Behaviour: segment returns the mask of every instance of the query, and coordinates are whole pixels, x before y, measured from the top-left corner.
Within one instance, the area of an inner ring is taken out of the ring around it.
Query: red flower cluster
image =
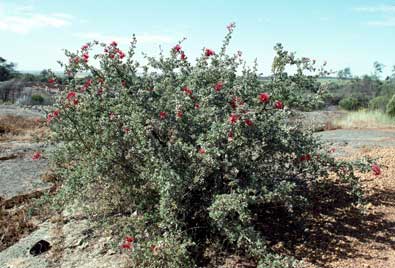
[[[48,83],[52,83],[51,84],[55,82],[56,80],[53,78],[49,78],[48,81]]]
[[[209,49],[206,48],[205,51],[205,56],[209,57],[210,56],[215,55],[215,52],[213,50]]]
[[[243,106],[244,104],[244,102],[240,99],[242,98],[237,97],[233,97],[231,101],[228,103],[231,105],[232,109],[236,109],[239,106]]]
[[[41,159],[42,154],[40,153],[42,152],[35,152],[32,157],[32,160],[37,160]]]
[[[231,114],[231,115],[228,119],[228,120],[231,124],[235,124],[239,119],[240,116],[239,116],[235,114]]]
[[[200,155],[201,154],[205,154],[206,152],[206,150],[202,147],[198,149],[200,150],[198,151]]]
[[[127,236],[124,238],[124,242],[121,246],[121,248],[126,249],[132,249],[134,245],[134,241],[135,241],[134,237]]]
[[[247,126],[252,126],[253,124],[253,122],[249,119],[245,119],[244,121]]]
[[[233,136],[234,138],[233,133],[232,131],[229,131],[228,136],[228,140],[229,142],[233,141]]]
[[[112,41],[112,43],[110,45],[114,47],[116,47],[118,45],[116,41]]]
[[[82,88],[81,87],[81,92],[83,92],[90,87],[93,81],[91,80],[93,79],[87,79]]]
[[[221,82],[217,82],[215,86],[214,87],[215,91],[218,92],[223,88],[223,83]]]
[[[187,94],[188,95],[192,95],[193,91],[188,87],[186,86],[181,89],[181,90]]]
[[[77,95],[77,93],[73,91],[71,91],[67,94],[66,98],[68,101],[72,101],[74,105],[77,105],[79,102],[78,98],[76,97]]]
[[[186,60],[187,57],[186,56],[184,52],[181,52],[181,60]]]
[[[280,100],[276,100],[278,101],[275,101],[274,106],[276,109],[283,109],[284,108],[283,104]]]
[[[181,111],[177,111],[176,115],[178,119],[179,118],[182,118],[183,116],[183,112]]]
[[[88,62],[89,57],[88,53],[84,53],[83,52],[82,57],[85,62]]]
[[[88,44],[84,44],[81,48],[81,50],[85,50],[89,48],[89,45]]]
[[[176,52],[180,52],[182,48],[178,43],[177,45],[173,47],[173,51]]]
[[[381,174],[381,169],[377,164],[373,164],[372,163],[371,168],[373,172],[373,174],[377,176]]]
[[[60,110],[58,109],[56,110],[52,111],[54,112],[48,114],[47,117],[47,124],[48,124],[55,118],[59,116],[60,112]]]
[[[162,112],[159,113],[160,120],[161,119],[165,119],[167,115],[167,113],[162,111]]]
[[[195,103],[194,108],[196,109],[200,109],[200,104],[199,103]]]
[[[304,154],[306,155],[302,155],[300,158],[300,161],[310,161],[311,159],[311,155],[309,154]]]
[[[269,102],[270,98],[270,95],[267,93],[261,93],[260,92],[259,97],[260,102],[265,103]]]

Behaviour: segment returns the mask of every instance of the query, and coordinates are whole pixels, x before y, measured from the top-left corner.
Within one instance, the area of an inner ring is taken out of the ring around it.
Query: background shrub
[[[39,105],[44,103],[44,97],[38,94],[33,94],[31,97],[32,104],[35,105]]]
[[[280,213],[301,223],[317,198],[317,192],[331,172],[336,173],[349,191],[343,194],[355,202],[362,196],[352,163],[335,161],[327,152],[326,148],[310,133],[287,124],[292,107],[313,106],[320,101],[321,90],[315,76],[303,74],[322,71],[306,58],[298,58],[276,44],[272,78],[263,84],[256,73],[256,66],[247,68],[239,52],[229,56],[226,52],[233,29],[232,25],[219,52],[205,49],[194,65],[188,61],[180,43],[171,50],[168,56],[146,57],[147,65],[141,65],[133,59],[135,44],[134,40],[126,57],[116,44],[89,43],[76,53],[65,51],[70,60],[64,67],[68,80],[56,104],[56,109],[48,115],[47,121],[53,132],[52,139],[60,144],[52,159],[65,183],[59,196],[73,201],[78,200],[94,215],[130,215],[130,221],[122,225],[120,234],[135,236],[135,245],[132,257],[133,262],[148,267],[203,267],[211,261],[208,255],[237,254],[252,260],[261,267],[290,267],[294,265],[292,260],[271,253],[267,246],[266,238],[270,233],[264,224]],[[88,53],[98,44],[106,52],[92,56]],[[90,76],[83,81],[74,77],[79,72],[89,72]],[[296,74],[286,74],[286,66],[296,67]],[[309,98],[300,97],[302,93],[310,92]],[[90,59],[97,59],[99,64],[91,64]]]
[[[389,101],[388,97],[383,96],[379,96],[374,98],[369,102],[369,110],[378,110],[384,112],[386,111],[386,107]]]
[[[359,109],[361,106],[361,104],[357,98],[353,97],[346,97],[339,101],[339,106],[344,109],[347,110],[351,111]]]
[[[394,94],[388,103],[387,106],[386,111],[390,116],[395,117],[395,96]]]

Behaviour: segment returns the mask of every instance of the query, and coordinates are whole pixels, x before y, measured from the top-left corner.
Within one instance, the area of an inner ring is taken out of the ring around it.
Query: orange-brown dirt
[[[368,149],[364,148],[354,152],[351,158],[361,158],[366,155],[375,158],[380,158],[376,161],[382,166],[382,175],[376,176],[371,172],[367,174],[361,174],[361,180],[365,193],[366,203],[363,214],[356,209],[344,209],[340,206],[331,213],[316,215],[311,237],[306,241],[294,247],[292,253],[305,261],[305,268],[321,267],[330,268],[340,267],[345,268],[388,268],[395,267],[395,161],[395,148],[376,148]]]

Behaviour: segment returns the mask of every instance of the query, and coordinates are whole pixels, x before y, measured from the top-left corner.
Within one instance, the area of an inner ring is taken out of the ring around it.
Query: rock
[[[30,250],[29,253],[34,256],[40,255],[41,254],[47,251],[51,248],[51,246],[49,242],[44,240],[40,240],[35,244],[33,246]]]

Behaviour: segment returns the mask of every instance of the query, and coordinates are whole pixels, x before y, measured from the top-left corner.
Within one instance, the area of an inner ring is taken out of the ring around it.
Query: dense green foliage
[[[53,160],[64,179],[64,186],[59,194],[62,199],[81,202],[95,215],[130,215],[130,220],[122,225],[123,235],[132,235],[133,251],[131,256],[134,267],[182,267],[207,266],[217,255],[236,254],[250,259],[260,267],[294,267],[293,260],[270,253],[266,240],[271,231],[268,227],[279,212],[301,222],[319,198],[318,192],[331,173],[337,174],[349,191],[344,194],[355,202],[362,196],[352,163],[336,161],[313,135],[287,123],[292,112],[289,108],[315,104],[319,99],[320,89],[314,76],[304,75],[305,71],[319,71],[308,58],[297,58],[277,44],[271,80],[263,84],[258,79],[255,66],[251,68],[246,67],[240,53],[228,55],[226,51],[234,28],[230,26],[223,45],[218,53],[206,48],[193,66],[188,60],[179,43],[171,50],[168,56],[146,57],[147,65],[141,65],[133,59],[135,40],[126,56],[115,43],[109,44],[95,42],[84,45],[78,53],[65,52],[70,60],[64,67],[69,80],[47,120],[53,132],[53,140],[60,143]],[[82,70],[92,75],[82,83],[74,77]],[[93,56],[88,53],[97,45],[105,52]],[[285,73],[286,67],[296,67],[296,74]],[[307,100],[300,97],[300,91],[312,93]],[[91,64],[91,59],[96,59],[100,64]]]
[[[36,105],[39,104],[43,104],[44,102],[44,98],[43,96],[38,94],[35,94],[31,96],[31,98],[32,104]]]
[[[357,98],[353,97],[345,97],[339,102],[339,106],[344,109],[346,110],[350,110],[350,111],[359,109],[362,106],[360,102]]]
[[[386,111],[390,116],[395,117],[395,93],[390,100],[387,105]]]
[[[369,101],[369,107],[368,105],[369,110],[375,111],[373,110],[378,110],[385,113],[387,105],[389,101],[389,98],[385,96],[378,96]]]

